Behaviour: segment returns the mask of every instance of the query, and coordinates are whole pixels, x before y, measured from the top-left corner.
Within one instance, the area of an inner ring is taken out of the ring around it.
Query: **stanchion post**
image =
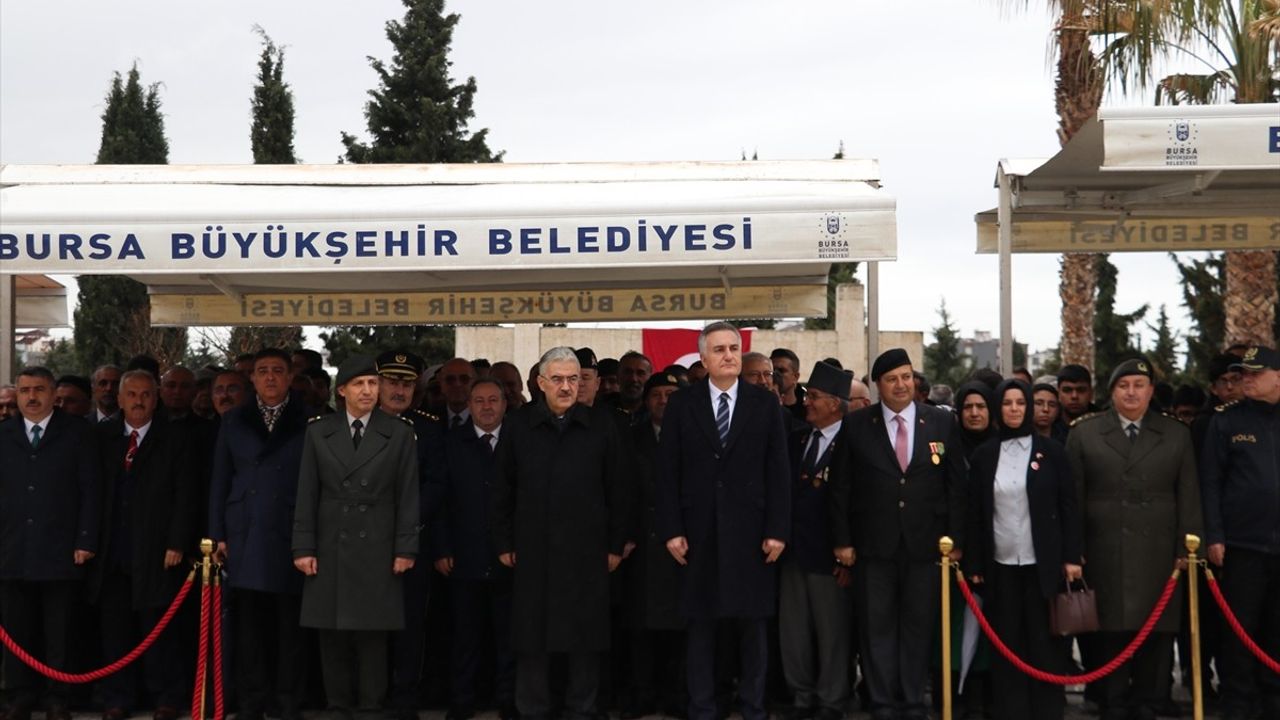
[[[1193,707],[1193,720],[1204,720],[1203,695],[1201,668],[1202,658],[1201,658],[1198,585],[1199,571],[1199,561],[1197,553],[1202,540],[1196,535],[1187,534],[1185,540],[1185,544],[1188,551],[1188,589],[1191,644],[1190,643]]]
[[[939,550],[941,554],[941,633],[942,671],[941,675],[942,709],[942,720],[952,720],[951,667],[951,624],[950,601],[950,578],[952,570],[950,554],[954,548],[954,542],[950,537],[944,536],[939,541]]]
[[[214,551],[214,541],[209,538],[202,538],[200,545],[202,554],[201,567],[201,592],[202,604],[206,598],[202,588],[209,587],[211,581],[212,555]],[[207,682],[202,681],[197,691],[199,696],[198,707],[199,715],[192,720],[204,720],[207,701]],[[203,658],[198,661],[203,662]]]

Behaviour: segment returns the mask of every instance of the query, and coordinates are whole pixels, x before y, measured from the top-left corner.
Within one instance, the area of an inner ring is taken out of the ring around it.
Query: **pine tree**
[[[1183,305],[1189,312],[1191,319],[1191,329],[1186,337],[1187,349],[1187,360],[1184,374],[1187,380],[1207,384],[1208,380],[1207,373],[1209,364],[1214,356],[1222,351],[1225,339],[1225,313],[1223,301],[1226,286],[1225,261],[1221,254],[1211,255],[1202,260],[1192,259],[1184,262],[1174,252],[1169,255],[1179,272],[1183,296]]]
[[[379,78],[379,86],[372,90],[364,111],[371,142],[365,144],[349,133],[342,133],[346,163],[450,163],[501,162],[502,153],[493,153],[486,144],[487,129],[470,132],[467,125],[474,115],[475,77],[468,77],[464,83],[454,84],[450,76],[448,54],[459,15],[443,13],[444,0],[402,0],[407,10],[402,21],[388,21],[385,32],[394,49],[389,65],[372,57],[368,60]],[[433,362],[451,358],[454,344],[453,328],[437,326],[339,326],[320,334],[334,366],[356,349],[363,351],[407,349]]]
[[[372,99],[366,104],[367,129],[373,141],[365,145],[349,133],[342,133],[346,161],[356,163],[457,163],[501,161],[502,153],[493,154],[486,143],[487,128],[469,133],[467,125],[474,115],[473,104],[477,88],[474,76],[455,86],[448,72],[452,64],[448,59],[454,29],[460,16],[456,14],[443,15],[444,0],[402,0],[408,11],[402,21],[388,21],[385,33],[395,49],[389,65],[372,57],[368,59],[379,78],[379,87],[368,92]]]
[[[959,331],[953,324],[943,298],[938,309],[940,324],[933,329],[935,341],[924,348],[924,372],[932,384],[947,384],[956,389],[963,381],[969,371],[969,360],[961,353]]]
[[[1118,364],[1140,353],[1132,326],[1144,318],[1149,307],[1146,303],[1130,313],[1116,313],[1115,300],[1118,276],[1118,269],[1111,263],[1107,254],[1099,254],[1096,261],[1097,279],[1097,292],[1094,317],[1095,356],[1094,376],[1099,388],[1099,396],[1105,396],[1106,384],[1112,370]]]
[[[121,363],[136,352],[147,352],[162,360],[178,353],[177,361],[181,360],[179,349],[185,350],[187,333],[185,328],[152,330],[149,320],[149,303],[145,286],[129,277],[108,275],[86,275],[78,277],[78,305],[74,315],[74,346],[82,367],[91,367],[108,362]],[[167,164],[168,144],[165,136],[157,83],[144,90],[136,64],[128,72],[127,81],[115,73],[106,98],[100,146],[97,157],[98,164]]]
[[[263,47],[259,62],[258,82],[253,91],[252,105],[253,119],[251,134],[252,150],[255,164],[293,164],[297,162],[294,150],[294,108],[292,91],[283,79],[284,53],[259,26],[254,29],[262,39]]]
[[[1148,357],[1156,369],[1159,378],[1173,382],[1178,374],[1177,348],[1178,342],[1178,334],[1171,328],[1166,306],[1161,304],[1155,326],[1148,323],[1147,327],[1156,335],[1155,343]]]

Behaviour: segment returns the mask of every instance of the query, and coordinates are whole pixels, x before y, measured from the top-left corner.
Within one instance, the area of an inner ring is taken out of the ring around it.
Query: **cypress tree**
[[[185,328],[152,329],[149,320],[149,303],[145,286],[129,277],[110,275],[78,275],[78,305],[74,315],[74,347],[82,367],[90,368],[103,363],[121,363],[134,353],[147,352],[164,362],[180,362],[185,351],[187,332]],[[143,88],[136,63],[124,78],[115,72],[106,97],[100,146],[97,156],[97,164],[167,164],[168,148],[157,83]]]
[[[503,154],[491,152],[486,142],[487,129],[468,131],[477,87],[474,76],[456,85],[450,75],[449,51],[459,14],[444,14],[444,0],[402,0],[407,10],[401,21],[388,21],[385,32],[394,50],[389,62],[370,57],[369,61],[379,81],[364,109],[370,141],[366,143],[345,132],[341,136],[345,151],[341,161],[356,163],[453,163],[500,162]],[[453,355],[454,337],[453,327],[431,326],[343,326],[331,328],[320,336],[330,353],[330,363],[336,365],[351,352],[405,349],[418,353],[431,362],[447,359]]]
[[[293,164],[297,162],[293,144],[295,132],[293,95],[289,85],[283,81],[284,53],[261,28],[255,26],[255,30],[262,40],[263,46],[259,60],[257,84],[254,88],[252,102],[253,121],[251,131],[252,150],[255,164]]]

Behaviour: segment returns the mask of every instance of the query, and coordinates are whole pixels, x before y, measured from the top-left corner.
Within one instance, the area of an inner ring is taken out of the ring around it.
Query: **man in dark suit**
[[[565,694],[567,720],[592,720],[596,713],[601,653],[609,648],[609,575],[621,562],[629,518],[620,441],[614,423],[576,402],[580,368],[573,349],[559,346],[542,355],[538,380],[545,400],[505,420],[497,458],[497,476],[492,505],[492,538],[501,563],[514,570],[512,646],[517,655],[516,702],[522,720],[545,720],[551,708],[548,670],[552,653],[568,657],[568,682]]]
[[[68,634],[73,604],[80,590],[84,566],[98,550],[101,494],[94,437],[88,420],[54,409],[54,376],[44,367],[28,367],[21,371],[15,383],[20,414],[0,423],[0,554],[0,613],[13,640],[53,667],[66,667],[70,638]],[[4,661],[10,703],[0,714],[2,720],[28,720],[40,697],[40,676],[7,652]],[[52,682],[45,696],[48,720],[69,720],[66,684]]]
[[[882,401],[848,415],[843,424],[844,452],[833,461],[832,502],[832,527],[838,562],[854,567],[854,592],[858,634],[870,696],[873,719],[923,720],[927,715],[924,695],[940,594],[937,566],[939,538],[948,534],[956,543],[953,559],[960,559],[966,510],[965,466],[958,424],[953,413],[915,401],[913,369],[905,349],[890,349],[875,360],[871,374]]]
[[[124,656],[154,627],[182,584],[185,573],[184,554],[194,553],[198,541],[195,516],[198,468],[204,459],[192,456],[190,434],[175,422],[156,416],[157,382],[148,372],[135,370],[121,376],[119,404],[122,416],[96,425],[103,483],[103,535],[99,553],[90,570],[90,596],[97,602],[101,617],[103,658],[109,661]],[[163,632],[142,660],[146,687],[155,705],[154,720],[175,720],[185,699],[182,657],[177,633]],[[136,698],[137,665],[132,665],[102,680],[103,720],[122,720],[130,715]]]
[[[652,375],[645,384],[642,394],[646,418],[629,429],[632,442],[638,506],[635,510],[637,545],[622,569],[625,589],[623,606],[629,637],[631,689],[620,716],[625,720],[651,715],[660,709],[665,716],[683,716],[688,701],[684,668],[685,640],[685,622],[679,611],[681,567],[666,549],[665,538],[659,538],[656,524],[659,438],[667,404],[673,394],[687,385],[672,373],[660,372]]]
[[[104,365],[97,368],[92,375],[93,397],[93,411],[89,418],[90,422],[101,422],[118,414],[119,409],[117,404],[120,379],[123,371],[116,365]]]
[[[715,701],[715,636],[718,621],[726,621],[738,634],[741,665],[739,692],[744,720],[765,719],[764,695],[768,652],[766,619],[776,613],[777,563],[790,533],[791,501],[785,431],[781,407],[772,392],[739,381],[742,351],[739,331],[730,323],[718,322],[705,327],[697,344],[709,377],[675,393],[665,411],[659,448],[658,529],[671,555],[685,567],[680,611],[688,620],[687,652],[690,720],[711,720],[718,716]]]
[[[447,578],[453,617],[449,720],[469,720],[475,715],[477,674],[481,666],[484,640],[492,636],[494,646],[495,674],[494,692],[501,720],[515,720],[515,660],[511,650],[511,570],[498,561],[490,532],[491,489],[496,479],[494,450],[502,433],[507,393],[496,377],[475,380],[470,391],[469,410],[471,422],[448,433],[444,448],[445,468],[441,482],[441,512],[433,525],[435,569]]]
[[[394,350],[379,355],[374,362],[379,376],[379,409],[410,423],[415,433],[419,492],[419,553],[428,557],[429,528],[439,503],[435,493],[440,484],[436,477],[442,473],[444,430],[438,417],[412,406],[416,386],[425,364],[421,357],[403,350]],[[392,656],[390,711],[402,720],[417,718],[419,688],[426,642],[426,613],[430,594],[431,564],[417,561],[403,576],[405,615],[404,629],[392,634],[390,639]]]
[[[302,398],[290,394],[291,358],[283,349],[267,348],[256,353],[251,379],[257,398],[223,413],[214,456],[209,509],[209,533],[217,543],[219,560],[225,563],[234,605],[240,720],[262,720],[270,685],[274,685],[284,720],[296,720],[303,695],[306,661],[299,618],[302,577],[294,568],[289,544],[307,413]],[[268,670],[269,644],[276,645],[274,674]]]
[[[344,399],[344,412],[324,415],[308,424],[297,488],[297,505],[292,537],[294,566],[305,575],[300,619],[302,626],[318,628],[325,689],[330,708],[339,718],[352,718],[353,711],[370,712],[379,708],[387,685],[387,632],[404,630],[404,593],[400,579],[417,561],[419,533],[419,489],[416,442],[410,422],[377,409],[380,380],[373,357],[354,355],[343,361],[337,376],[338,395]]]
[[[792,478],[792,538],[780,568],[779,636],[783,671],[794,700],[793,719],[841,720],[850,690],[851,605],[847,589],[850,582],[849,570],[833,558],[834,546],[829,521],[831,500],[828,492],[831,460],[845,450],[840,432],[847,409],[851,376],[824,362],[817,362],[810,374],[803,402],[809,427],[792,432],[790,439]]]

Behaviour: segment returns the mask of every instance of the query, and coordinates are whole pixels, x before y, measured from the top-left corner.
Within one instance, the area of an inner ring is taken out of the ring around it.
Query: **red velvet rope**
[[[957,582],[961,592],[983,631],[995,648],[1019,671],[1041,682],[1059,685],[1085,684],[1094,682],[1110,674],[1130,659],[1150,634],[1169,602],[1176,587],[1180,571],[1175,569],[1169,578],[1161,596],[1143,626],[1129,644],[1114,658],[1103,666],[1088,673],[1077,675],[1061,675],[1045,672],[1029,665],[1004,644],[991,627],[974,597],[962,573],[957,568]]]
[[[54,669],[37,660],[14,641],[4,628],[0,625],[0,641],[18,659],[40,674],[58,682],[74,684],[88,683],[108,676],[117,672],[130,664],[149,649],[166,627],[185,599],[194,581],[194,570],[189,575],[166,611],[155,626],[139,645],[121,658],[107,666],[90,672],[71,674]]]
[[[1205,568],[1206,580],[1212,594],[1223,613],[1229,625],[1243,644],[1259,661],[1273,673],[1280,675],[1280,663],[1266,654],[1249,636],[1234,613],[1228,605],[1211,570]]]
[[[219,576],[215,575],[213,582],[212,634],[213,650],[213,682],[214,704],[214,720],[224,720],[223,674],[222,639],[222,590]]]
[[[202,585],[201,592],[200,631],[198,646],[198,654],[192,704],[192,720],[203,720],[203,699],[206,688],[206,670],[208,655],[208,645],[210,610],[211,589],[210,585]]]

